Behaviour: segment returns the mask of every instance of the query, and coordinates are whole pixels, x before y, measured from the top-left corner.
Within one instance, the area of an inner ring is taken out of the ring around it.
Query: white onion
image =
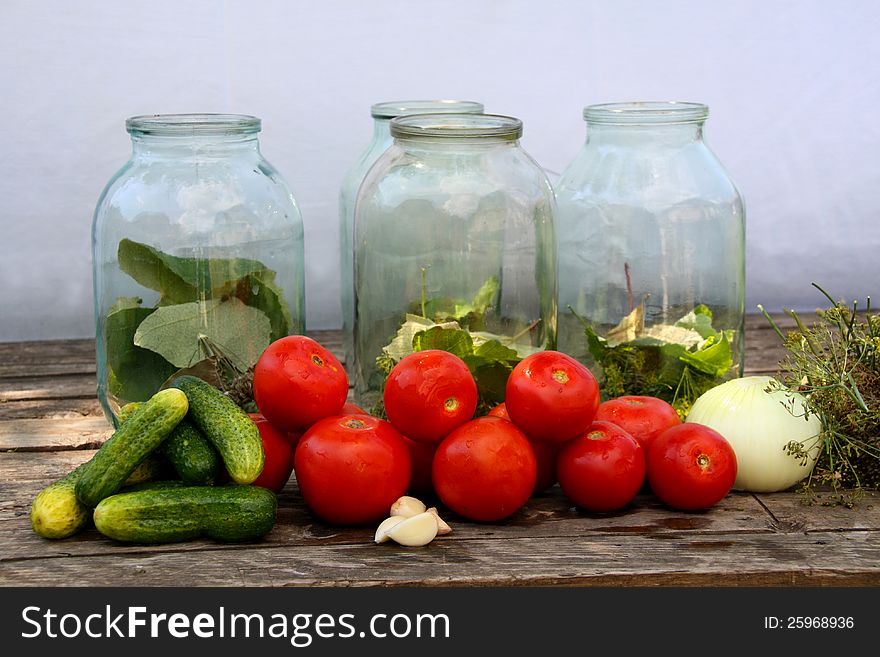
[[[709,426],[725,437],[734,449],[737,459],[737,475],[733,488],[753,492],[772,492],[784,490],[801,481],[810,474],[818,457],[818,443],[821,424],[815,414],[805,419],[805,398],[800,394],[781,390],[765,391],[774,379],[768,376],[752,376],[728,381],[707,391],[696,400],[685,421]],[[804,465],[799,458],[786,453],[785,446],[792,441],[800,442],[811,456]]]

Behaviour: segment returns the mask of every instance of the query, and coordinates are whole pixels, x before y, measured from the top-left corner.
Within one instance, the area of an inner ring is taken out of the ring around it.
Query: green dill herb
[[[794,330],[784,333],[761,305],[757,306],[783,341],[787,354],[779,364],[782,384],[806,396],[808,413],[815,414],[821,422],[822,432],[816,447],[820,451],[816,467],[801,487],[808,501],[851,506],[868,491],[880,489],[880,317],[872,315],[869,296],[865,311],[860,312],[856,301],[851,306],[837,301],[814,282],[815,287],[831,302],[830,308],[817,310],[817,320],[809,327],[795,311],[784,309],[797,325]],[[805,457],[795,444],[788,448],[792,455]],[[822,488],[831,490],[830,495],[823,495]]]

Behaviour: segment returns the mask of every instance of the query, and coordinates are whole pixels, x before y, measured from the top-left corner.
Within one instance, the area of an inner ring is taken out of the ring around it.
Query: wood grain
[[[502,540],[436,540],[427,548],[404,548],[389,544],[375,546],[337,545],[270,546],[259,544],[235,550],[201,550],[115,554],[16,559],[0,561],[0,581],[6,585],[165,586],[189,583],[205,586],[472,586],[476,585],[605,586],[717,586],[800,585],[873,586],[880,584],[880,544],[871,532],[823,533],[803,534],[749,534],[630,536],[519,537]],[[95,548],[107,547],[99,540]]]

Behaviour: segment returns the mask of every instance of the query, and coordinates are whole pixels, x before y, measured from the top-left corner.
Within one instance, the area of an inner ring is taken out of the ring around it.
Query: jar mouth
[[[134,116],[126,119],[126,130],[133,135],[173,136],[180,135],[190,136],[195,135],[215,136],[256,134],[261,131],[261,119],[250,115],[203,113],[187,113],[183,114],[163,114]]]
[[[390,119],[395,117],[415,114],[454,113],[483,114],[484,104],[474,101],[443,99],[438,100],[419,100],[393,101],[378,103],[371,106],[371,114],[373,118],[386,118]]]
[[[476,140],[496,140],[513,141],[522,137],[522,120],[509,116],[485,114],[421,114],[393,118],[390,123],[391,137],[405,139],[435,139]]]
[[[699,103],[675,101],[639,101],[635,102],[606,103],[587,106],[583,111],[583,117],[588,123],[599,124],[633,125],[701,123],[708,117],[709,109],[707,105]]]

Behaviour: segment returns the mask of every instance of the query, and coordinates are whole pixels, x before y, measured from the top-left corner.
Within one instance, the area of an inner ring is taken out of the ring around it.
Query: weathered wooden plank
[[[37,361],[6,364],[0,363],[0,378],[44,377],[49,376],[84,375],[95,376],[96,366],[94,359],[89,362]]]
[[[91,458],[96,450],[84,449],[43,452],[6,452],[0,453],[0,482],[13,482],[18,485],[22,485],[28,482],[36,482],[42,486],[64,476],[83,462]]]
[[[103,416],[102,408],[96,398],[79,399],[63,398],[4,402],[0,401],[0,421],[8,421],[34,419],[68,419]]]
[[[774,531],[770,517],[750,494],[731,495],[710,510],[699,513],[681,513],[664,508],[653,496],[639,496],[632,505],[616,513],[592,514],[574,509],[557,487],[549,494],[535,497],[509,519],[495,523],[473,523],[457,516],[435,500],[430,502],[440,508],[443,516],[454,530],[449,539],[531,537],[539,539],[550,536],[578,536],[597,533],[614,535],[683,532],[702,534]],[[33,534],[27,521],[31,502],[38,492],[53,479],[0,482],[0,558],[36,558],[61,554],[82,554],[157,551],[185,551],[204,548],[206,543],[189,542],[160,546],[128,546],[103,540],[96,534],[90,537],[86,535],[63,541],[46,541]],[[279,509],[276,525],[265,541],[271,544],[298,545],[337,543],[370,544],[375,527],[355,528],[330,526],[315,518],[304,504],[293,479],[279,496]],[[237,546],[224,546],[229,550]]]
[[[42,451],[97,448],[112,432],[111,426],[104,417],[83,417],[10,420],[0,422],[0,451]]]
[[[837,504],[837,505],[806,504],[803,496],[798,493],[772,494],[762,494],[755,496],[771,515],[774,527],[782,531],[796,531],[803,532],[857,530],[880,530],[880,493],[869,492],[852,508]]]
[[[11,586],[170,586],[449,586],[474,585],[651,586],[662,585],[695,586],[825,585],[873,586],[880,584],[880,543],[872,532],[802,534],[725,534],[697,536],[679,534],[565,537],[455,540],[438,540],[423,548],[403,548],[392,544],[372,545],[269,546],[262,544],[220,553],[209,550],[131,554],[68,555],[43,559],[6,560],[0,563],[0,584]]]
[[[65,375],[32,377],[0,378],[0,402],[76,398],[96,398],[96,379],[94,374],[69,374]]]
[[[95,340],[55,340],[7,343],[0,343],[0,378],[17,378],[73,375],[82,374],[94,376],[96,371]],[[337,357],[342,358],[342,339],[341,332],[337,330],[308,331],[310,336],[332,351]]]
[[[0,342],[0,364],[10,364],[21,363],[28,364],[49,361],[73,363],[93,363],[95,359],[95,339],[80,339],[10,342]]]

